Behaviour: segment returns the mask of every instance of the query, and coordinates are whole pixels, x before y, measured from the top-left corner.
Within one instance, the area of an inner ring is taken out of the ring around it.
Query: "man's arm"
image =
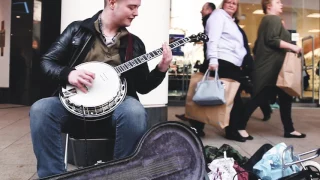
[[[135,77],[134,82],[135,80],[135,86],[138,93],[143,94],[147,94],[161,84],[163,80],[165,77],[167,70],[172,59],[172,55],[171,50],[169,53],[168,51],[169,57],[168,56],[164,54],[163,58],[159,64],[158,64],[150,73],[149,68],[147,63],[141,64],[142,65],[136,67],[134,73]],[[139,43],[139,48],[141,52],[141,55],[146,53],[145,47],[143,43],[140,39],[138,39]]]
[[[57,40],[57,41],[53,43],[47,52],[42,58],[42,60],[40,64],[40,66],[45,75],[51,79],[55,81],[60,81],[58,82],[65,85],[68,81],[68,77],[69,73],[74,69],[67,67],[68,62],[70,59],[70,52],[71,50],[73,33],[75,32],[78,27],[75,22],[73,22],[66,28]]]

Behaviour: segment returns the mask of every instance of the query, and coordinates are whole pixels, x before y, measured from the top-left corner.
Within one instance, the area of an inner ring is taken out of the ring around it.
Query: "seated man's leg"
[[[143,106],[139,101],[132,97],[127,96],[123,102],[119,105],[113,113],[112,118],[112,124],[116,131],[116,136],[114,152],[114,159],[117,159],[125,157],[133,153],[137,145],[141,138],[147,130],[147,114]]]
[[[33,147],[34,152],[37,159],[37,170],[39,178],[62,173],[66,171],[64,163],[64,151],[62,143],[61,130],[61,125],[67,121],[69,115],[67,111],[63,106],[60,101],[58,97],[51,97],[42,99],[36,102],[31,106],[30,113],[30,124]]]

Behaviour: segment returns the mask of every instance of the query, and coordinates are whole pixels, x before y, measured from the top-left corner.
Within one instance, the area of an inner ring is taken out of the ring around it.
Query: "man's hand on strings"
[[[71,71],[68,77],[68,80],[70,84],[75,86],[81,90],[82,92],[86,93],[87,91],[87,87],[91,87],[94,79],[95,78],[95,74],[91,72],[83,70],[74,70],[72,71]]]
[[[158,67],[161,72],[165,72],[167,71],[172,60],[172,53],[171,49],[168,44],[169,43],[165,43],[162,45],[163,53],[162,59],[158,65]]]

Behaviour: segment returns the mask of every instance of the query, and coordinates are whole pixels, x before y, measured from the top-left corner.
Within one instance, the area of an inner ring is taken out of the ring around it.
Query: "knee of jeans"
[[[48,101],[45,99],[41,99],[37,101],[31,106],[31,107],[29,112],[31,128],[41,127],[43,122],[43,117],[47,112],[48,114],[48,109],[50,105],[50,103],[45,103]]]
[[[132,108],[129,113],[130,114],[132,114],[129,116],[134,116],[132,117],[136,120],[134,121],[138,121],[138,123],[146,125],[147,117],[147,113],[144,107],[141,105],[142,106],[138,106],[132,107]]]
[[[142,132],[146,131],[147,125],[147,115],[146,111],[143,106],[135,105],[137,106],[134,106],[129,109],[127,109],[123,112],[126,120],[129,120],[125,123],[131,124],[129,125],[137,131],[141,131]]]
[[[45,104],[46,104],[44,99],[41,99],[37,101],[33,104],[32,105],[29,112],[29,116],[34,116],[42,113],[45,112],[46,106],[45,108]]]

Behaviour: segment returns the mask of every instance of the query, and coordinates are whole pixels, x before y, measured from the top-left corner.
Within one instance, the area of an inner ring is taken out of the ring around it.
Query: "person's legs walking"
[[[280,105],[280,112],[281,120],[283,124],[284,128],[284,131],[290,133],[294,131],[294,129],[291,115],[292,103],[292,97],[286,93],[282,90],[278,88],[279,101]]]
[[[235,96],[234,101],[233,107],[230,114],[230,118],[229,127],[228,125],[225,129],[226,133],[226,138],[229,139],[236,140],[242,142],[246,141],[245,140],[245,139],[238,135],[238,133],[237,128],[240,122],[242,116],[243,110],[243,104],[240,93],[240,90],[238,90]]]
[[[269,87],[265,87],[261,92],[256,95],[249,100],[245,106],[242,118],[239,122],[237,127],[241,136],[245,137],[247,136],[251,139],[253,139],[253,137],[248,134],[245,129],[246,129],[247,123],[249,120],[252,114],[257,108],[260,104],[265,104],[263,103],[268,102],[268,100],[270,93],[273,89]]]
[[[250,99],[245,105],[243,116],[242,118],[243,118],[241,122],[240,122],[238,126],[238,130],[245,130],[247,125],[247,123],[249,120],[252,114],[257,108],[259,103],[258,102],[260,94],[258,97],[258,95],[255,97]]]
[[[144,134],[147,130],[147,114],[143,106],[139,101],[132,97],[127,96],[123,102],[117,107],[112,116],[112,124],[116,131],[116,135],[114,153],[114,158],[117,159],[123,158],[133,153],[140,139]]]
[[[267,100],[264,101],[259,103],[259,106],[264,116],[263,121],[268,121],[271,117],[272,110],[269,104],[269,101]]]
[[[284,130],[284,135],[285,137],[294,138],[305,138],[306,136],[307,135],[295,131],[293,124],[291,113],[292,113],[292,96],[289,95],[279,88],[277,88],[279,99],[280,110],[281,120],[283,124]]]
[[[69,114],[63,106],[60,101],[58,97],[52,97],[48,98],[42,99],[36,102],[31,106],[30,113],[30,124],[33,147],[34,152],[37,159],[37,170],[39,178],[62,173],[66,171],[64,161],[64,151],[62,143],[61,130],[61,126],[66,123],[69,116]]]
[[[243,110],[243,104],[242,99],[240,94],[242,89],[238,89],[234,99],[234,103],[230,114],[229,126],[225,127],[226,137],[228,139],[230,139],[242,142],[246,141],[245,140],[245,139],[240,136],[237,130],[237,128],[239,121],[241,121],[242,114]],[[241,74],[240,68],[231,63],[227,61],[221,60],[219,58],[219,67],[218,72],[219,78],[226,78],[234,80],[238,82],[240,82],[240,78]]]

